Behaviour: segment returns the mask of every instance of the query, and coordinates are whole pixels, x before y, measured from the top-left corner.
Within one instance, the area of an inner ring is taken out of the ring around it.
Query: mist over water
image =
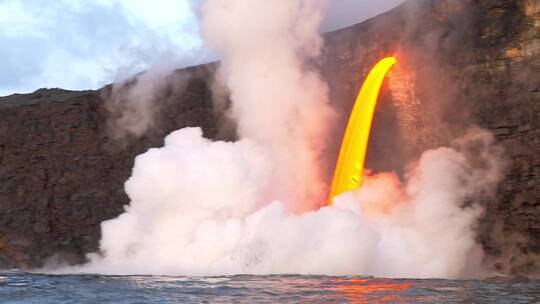
[[[482,266],[483,251],[475,239],[475,225],[484,210],[476,203],[478,196],[489,194],[501,177],[501,152],[490,133],[474,128],[451,146],[427,151],[414,163],[410,164],[406,180],[401,182],[392,172],[367,177],[361,188],[338,197],[333,207],[325,207],[327,187],[322,181],[321,173],[328,127],[333,121],[334,114],[329,104],[326,84],[308,62],[319,55],[322,44],[318,29],[324,15],[325,2],[308,0],[253,1],[233,0],[208,0],[203,7],[202,29],[207,44],[223,55],[219,73],[220,79],[230,92],[232,101],[231,115],[237,123],[241,139],[235,143],[206,140],[199,128],[188,128],[176,131],[168,136],[163,147],[152,149],[136,158],[132,175],[124,186],[131,202],[118,218],[103,222],[99,253],[89,254],[89,264],[62,271],[119,274],[218,275],[243,274],[284,274],[371,275],[383,277],[431,277],[454,278],[481,276],[486,274]]]

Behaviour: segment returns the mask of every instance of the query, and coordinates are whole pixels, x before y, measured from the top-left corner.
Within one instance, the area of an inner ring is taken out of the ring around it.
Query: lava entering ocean
[[[237,122],[239,139],[234,142],[213,141],[204,137],[200,128],[184,128],[166,136],[163,147],[150,149],[136,158],[132,174],[124,188],[131,201],[119,217],[103,222],[99,251],[88,255],[89,263],[62,271],[116,274],[216,275],[235,274],[287,274],[370,275],[382,277],[437,277],[452,278],[480,275],[483,252],[472,229],[483,211],[476,203],[469,204],[471,198],[490,189],[501,177],[492,135],[475,129],[452,146],[426,151],[410,166],[402,181],[392,172],[364,178],[360,188],[348,191],[360,182],[373,111],[381,85],[396,58],[385,58],[369,75],[362,89],[346,135],[333,192],[333,206],[318,208],[326,199],[321,166],[334,114],[328,96],[329,88],[318,72],[305,67],[321,54],[323,40],[318,31],[324,7],[322,1],[293,0],[277,1],[208,0],[203,8],[203,32],[208,45],[223,55],[217,79],[230,91],[231,117]],[[471,161],[471,145],[476,153]]]
[[[374,111],[382,84],[386,76],[392,67],[397,61],[395,57],[387,57],[378,62],[368,75],[359,93],[352,111],[343,140],[334,175],[331,191],[329,198],[329,204],[332,205],[333,198],[338,195],[356,188],[360,185],[362,177],[368,142],[370,134]]]

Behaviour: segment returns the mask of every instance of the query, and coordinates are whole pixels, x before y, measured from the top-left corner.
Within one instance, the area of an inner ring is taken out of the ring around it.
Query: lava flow
[[[332,205],[333,198],[338,195],[356,188],[360,185],[362,176],[373,116],[374,111],[382,84],[386,76],[392,67],[397,61],[395,57],[387,57],[378,62],[368,75],[361,89],[357,98],[351,114],[343,140],[336,167],[329,199],[329,204]]]

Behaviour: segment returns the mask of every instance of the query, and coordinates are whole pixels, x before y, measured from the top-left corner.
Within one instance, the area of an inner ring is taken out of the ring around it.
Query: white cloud
[[[47,20],[41,15],[37,15],[33,16],[26,11],[21,1],[15,0],[5,0],[0,2],[0,33],[4,36],[15,36],[20,35],[39,36],[43,34],[42,29]]]
[[[159,0],[151,1],[100,0],[95,2],[60,0],[54,2],[39,0],[30,1],[16,0],[0,0],[0,67],[0,96],[16,92],[29,92],[42,87],[60,87],[70,89],[86,89],[97,88],[116,79],[119,71],[123,72],[123,76],[132,74],[147,68],[155,62],[175,54],[179,56],[200,48],[196,18],[191,9],[187,0],[181,1]]]
[[[30,92],[42,87],[60,87],[68,89],[93,89],[148,68],[156,62],[162,62],[166,58],[182,56],[189,59],[179,60],[175,58],[174,62],[186,64],[197,64],[213,58],[210,52],[201,48],[196,12],[201,0],[97,0],[93,1],[71,0],[0,0],[0,96],[18,92]],[[391,8],[403,0],[388,0],[376,2],[364,0],[330,0],[329,4],[328,19],[323,26],[323,30],[329,30],[355,23]]]
[[[122,0],[112,1],[110,0],[106,2],[118,3],[132,16],[141,20],[144,20],[148,26],[154,29],[163,29],[167,30],[170,26],[174,27],[187,21],[192,21],[193,16],[190,11],[190,7],[188,1],[166,0],[157,0],[153,1],[141,0]]]

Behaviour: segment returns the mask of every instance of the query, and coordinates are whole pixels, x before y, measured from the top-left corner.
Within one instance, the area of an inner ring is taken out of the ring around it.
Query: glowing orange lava
[[[387,57],[378,62],[368,75],[361,89],[357,98],[347,126],[335,171],[331,190],[329,198],[329,204],[332,205],[333,198],[338,195],[356,188],[360,185],[362,176],[373,116],[374,111],[378,98],[381,87],[387,74],[397,61],[395,57]]]
[[[338,297],[347,301],[358,303],[400,303],[405,300],[401,293],[411,288],[412,287],[411,283],[404,281],[397,282],[392,280],[378,279],[372,279],[352,278],[350,279],[343,279],[338,288],[337,289],[339,292]]]

